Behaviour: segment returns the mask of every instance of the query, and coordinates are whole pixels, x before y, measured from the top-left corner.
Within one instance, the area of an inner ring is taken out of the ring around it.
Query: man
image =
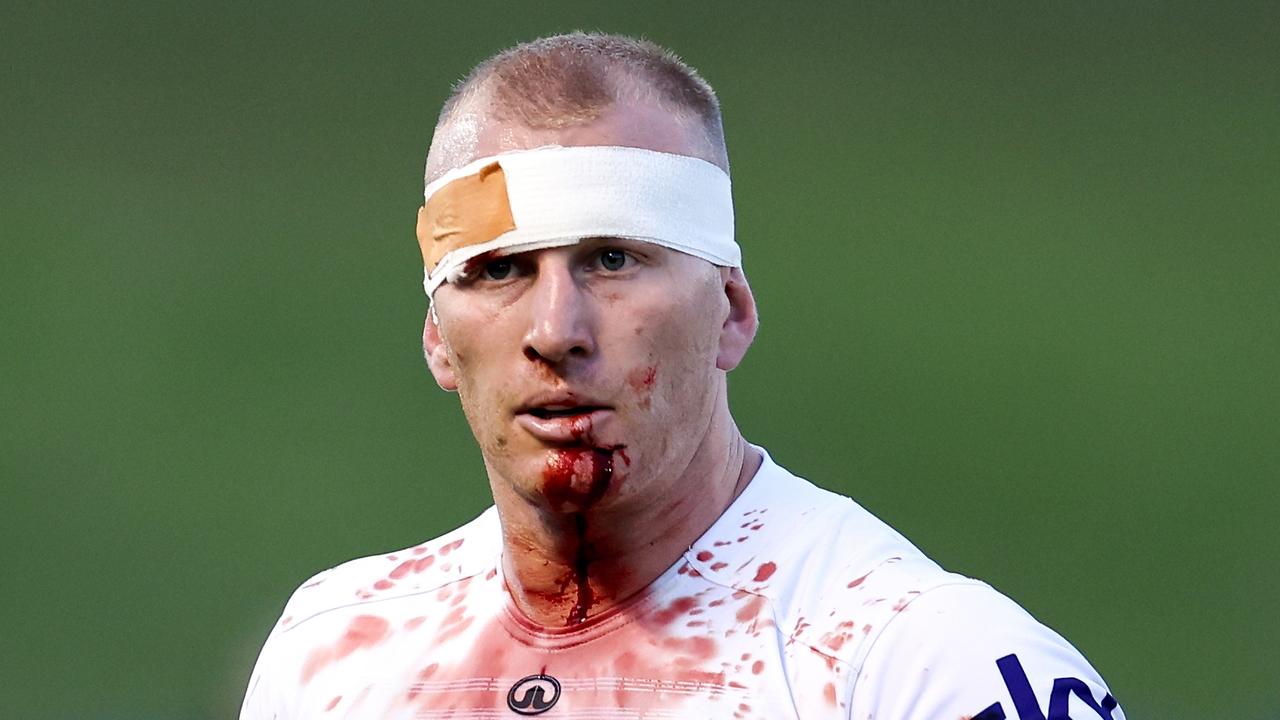
[[[744,356],[758,326],[755,306],[734,240],[727,161],[716,95],[694,71],[650,43],[606,35],[570,34],[519,45],[477,66],[444,107],[428,154],[426,201],[417,223],[431,305],[422,338],[430,371],[442,389],[457,392],[484,459],[495,506],[455,532],[403,551],[352,561],[314,577],[295,593],[259,656],[241,718],[496,718],[547,713],[547,717],[648,718],[1124,718],[1100,677],[1069,644],[986,584],[941,570],[898,534],[853,503],[789,474],[741,436],[729,412],[725,377]]]

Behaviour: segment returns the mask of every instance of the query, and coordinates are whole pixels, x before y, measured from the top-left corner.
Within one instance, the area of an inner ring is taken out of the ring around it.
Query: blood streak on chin
[[[577,509],[574,519],[577,538],[577,551],[573,563],[573,579],[577,589],[576,600],[565,621],[570,625],[584,622],[595,601],[588,576],[588,568],[594,553],[586,539],[587,521],[584,511],[598,501],[608,489],[613,475],[612,451],[595,448],[569,448],[553,450],[543,470],[543,494],[555,510]],[[589,424],[586,424],[583,434],[589,431]],[[575,423],[575,432],[580,427]]]
[[[577,599],[567,619],[567,625],[579,624],[585,621],[594,601],[593,593],[590,584],[588,574],[588,567],[593,555],[592,549],[586,540],[586,517],[582,512],[574,515],[578,541],[578,549],[574,567],[574,580],[577,587]]]
[[[569,508],[584,509],[595,503],[608,489],[613,473],[612,453],[607,450],[592,448],[570,448],[551,451],[543,471],[543,494],[556,511]]]

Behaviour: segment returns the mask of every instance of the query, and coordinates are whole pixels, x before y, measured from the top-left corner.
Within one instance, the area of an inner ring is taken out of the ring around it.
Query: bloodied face
[[[433,371],[441,386],[458,390],[463,408],[492,476],[528,500],[554,511],[573,512],[598,503],[649,502],[677,489],[670,486],[690,463],[724,396],[725,326],[734,311],[724,285],[732,273],[688,255],[639,241],[599,238],[564,247],[475,260],[460,281],[440,287],[435,297],[436,324],[428,324],[426,340]]]
[[[544,508],[562,512],[671,498],[714,421],[729,424],[724,375],[742,359],[755,331],[755,306],[741,271],[716,267],[703,260],[645,242],[604,237],[564,247],[472,260],[463,279],[440,286],[434,297],[435,322],[428,320],[423,334],[429,364],[440,386],[458,391],[465,414],[484,456],[496,498],[508,489]],[[619,145],[708,158],[691,124],[653,103],[624,98],[587,123],[538,129],[477,117],[473,141],[456,162],[513,150],[547,146]]]

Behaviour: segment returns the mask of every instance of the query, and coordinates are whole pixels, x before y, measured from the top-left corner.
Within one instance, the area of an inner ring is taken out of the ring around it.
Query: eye
[[[494,280],[503,280],[509,277],[513,269],[513,262],[509,259],[496,259],[485,264],[482,269],[480,275],[483,279]]]
[[[601,266],[605,269],[611,271],[616,271],[620,270],[625,266],[627,259],[626,253],[620,250],[614,249],[607,249],[602,251],[599,257]]]

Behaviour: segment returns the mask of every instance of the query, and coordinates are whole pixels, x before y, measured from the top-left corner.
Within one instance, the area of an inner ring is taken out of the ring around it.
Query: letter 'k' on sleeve
[[[1100,676],[1074,647],[1013,602],[983,584],[942,585],[920,595],[892,620],[870,650],[852,690],[849,719],[906,720],[935,720],[942,718],[978,720],[1125,720],[1125,716]]]

